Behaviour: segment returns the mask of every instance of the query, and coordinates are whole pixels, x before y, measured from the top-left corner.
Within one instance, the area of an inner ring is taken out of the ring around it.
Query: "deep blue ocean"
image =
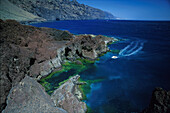
[[[85,101],[87,105],[91,107],[94,113],[123,113],[138,112],[147,107],[149,103],[151,96],[152,92],[155,87],[161,87],[166,90],[170,90],[170,22],[156,21],[132,21],[110,20],[81,20],[79,21],[65,21],[47,22],[35,24],[31,24],[34,26],[41,27],[47,27],[59,29],[63,30],[67,30],[74,34],[86,34],[105,35],[119,38],[124,39],[128,39],[125,41],[121,41],[117,43],[110,45],[110,49],[119,49],[121,53],[116,54],[109,52],[100,58],[100,61],[96,61],[96,63],[92,67],[85,71],[80,73],[82,79],[86,80],[93,79],[104,78],[104,81],[92,84],[91,86],[92,90],[87,96],[89,100]],[[110,58],[114,55],[118,56],[117,60]]]

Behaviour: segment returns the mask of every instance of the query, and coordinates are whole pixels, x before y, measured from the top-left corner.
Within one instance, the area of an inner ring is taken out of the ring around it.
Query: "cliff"
[[[75,20],[100,19],[112,19],[115,17],[110,13],[106,12],[99,9],[94,8],[83,4],[79,4],[76,0],[39,0],[9,0],[9,1],[17,6],[22,9],[34,15],[45,19],[49,21],[50,20]]]
[[[14,19],[18,21],[28,21],[32,22],[35,21],[37,22],[46,21],[46,19],[40,17],[26,11],[25,11],[22,9],[13,4],[7,0],[0,0],[0,19],[6,20],[7,19]]]
[[[107,43],[114,41],[114,39],[103,36],[83,35],[73,35],[67,31],[63,31],[50,28],[39,28],[31,26],[26,25],[22,25],[14,20],[5,20],[7,21],[0,20],[0,44],[1,42],[0,51],[1,51],[0,58],[0,62],[1,66],[0,71],[0,87],[1,91],[0,96],[1,102],[0,100],[1,112],[7,104],[6,101],[8,95],[12,87],[14,87],[27,76],[31,77],[38,80],[45,76],[49,74],[55,69],[62,67],[62,64],[65,59],[72,61],[76,60],[78,58],[94,60],[101,54],[108,50]]]

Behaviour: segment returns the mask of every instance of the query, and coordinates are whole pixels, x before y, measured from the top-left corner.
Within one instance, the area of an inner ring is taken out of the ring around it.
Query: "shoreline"
[[[66,59],[70,61],[75,61],[79,64],[84,64],[94,62],[93,60],[97,59],[100,54],[105,52],[109,50],[106,43],[113,41],[115,39],[110,38],[100,35],[97,36],[85,35],[76,36],[67,31],[63,31],[55,29],[49,28],[39,28],[28,25],[23,25],[13,20],[8,20],[4,21],[2,19],[0,24],[3,29],[1,33],[2,36],[6,36],[7,38],[2,37],[4,41],[3,40],[2,47],[6,49],[1,48],[3,53],[6,57],[1,57],[2,62],[4,66],[1,68],[4,74],[0,77],[7,77],[10,81],[6,81],[6,79],[2,79],[2,81],[5,81],[7,85],[3,86],[1,83],[1,87],[6,87],[10,91],[14,86],[24,88],[19,85],[21,81],[25,80],[27,85],[27,79],[30,77],[36,80],[36,82],[40,80],[43,76],[48,75],[56,69],[62,66],[64,60]],[[8,93],[10,92],[3,92],[3,97],[4,101],[1,101],[2,105],[6,103],[6,98],[8,102],[6,106],[10,106],[11,99],[7,99]],[[69,63],[65,63],[65,70],[71,69]],[[13,107],[6,107],[6,110],[12,110]],[[10,72],[4,67],[9,67]],[[17,69],[16,76],[14,76],[15,71]],[[13,63],[13,67],[8,66]],[[12,106],[19,107],[15,105],[20,103],[17,103]],[[17,110],[22,110],[22,106],[21,108]],[[90,60],[84,60],[88,58]],[[28,78],[24,77],[29,76]],[[9,31],[13,30],[13,32]],[[12,59],[9,61],[8,59]],[[21,92],[24,94],[25,92]],[[35,95],[31,95],[34,97]],[[79,59],[79,61],[76,60]],[[84,69],[84,67],[81,68]],[[22,70],[25,69],[25,71]],[[34,100],[29,100],[32,101]]]

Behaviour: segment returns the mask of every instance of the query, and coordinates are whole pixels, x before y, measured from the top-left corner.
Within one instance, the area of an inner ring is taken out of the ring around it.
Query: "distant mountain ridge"
[[[99,9],[95,8],[82,4],[79,3],[75,0],[69,1],[71,0],[9,0],[10,2],[14,4],[18,7],[28,12],[33,14],[34,15],[47,20],[49,21],[52,20],[80,20],[97,19],[112,19],[115,17],[110,13],[106,12]]]
[[[0,0],[0,19],[6,20],[7,19],[13,19],[19,21],[30,21],[28,22],[34,21],[38,22],[39,21],[46,21],[46,20],[38,16],[34,15],[33,14],[23,10],[23,9],[20,8],[13,4],[7,0]]]

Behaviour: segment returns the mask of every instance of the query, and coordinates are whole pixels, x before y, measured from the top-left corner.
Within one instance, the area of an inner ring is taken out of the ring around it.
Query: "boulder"
[[[66,111],[60,108],[56,107],[55,106],[49,95],[47,94],[42,86],[32,78],[27,76],[17,85],[11,89],[7,99],[7,105],[3,113],[29,113],[27,112],[34,113],[67,113]]]
[[[57,89],[52,93],[51,97],[54,102],[56,106],[64,109],[70,113],[85,113],[87,110],[86,104],[85,103],[80,101],[80,100],[82,97],[82,95],[79,89],[78,88],[77,82],[80,76],[78,75],[75,76],[71,78]]]

